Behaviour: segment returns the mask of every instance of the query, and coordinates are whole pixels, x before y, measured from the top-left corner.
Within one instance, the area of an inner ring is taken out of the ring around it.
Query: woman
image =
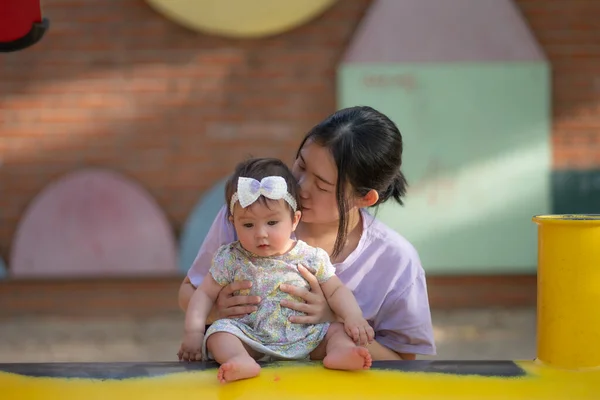
[[[299,148],[292,170],[301,187],[302,218],[295,232],[297,238],[327,251],[339,277],[353,292],[366,318],[375,330],[375,342],[367,346],[374,360],[411,360],[416,358],[416,354],[435,355],[435,347],[424,271],[416,250],[408,241],[368,213],[365,208],[379,205],[392,198],[402,205],[407,183],[400,169],[402,161],[402,137],[397,127],[389,118],[372,108],[363,106],[339,110],[314,127],[305,137]],[[179,305],[185,310],[194,291],[210,268],[212,258],[219,246],[237,240],[224,205],[215,219],[179,291]],[[286,285],[279,287],[283,291],[301,298],[306,302],[282,302],[282,306],[306,313],[290,320],[294,323],[316,323],[335,320],[316,279],[306,268],[300,268],[302,274],[312,287],[310,291]],[[211,320],[241,316],[254,311],[260,299],[252,296],[233,296],[235,292],[249,287],[249,282],[234,282],[221,290]]]

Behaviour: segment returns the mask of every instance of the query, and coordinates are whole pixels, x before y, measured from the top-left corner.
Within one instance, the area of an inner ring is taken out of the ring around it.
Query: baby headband
[[[291,207],[296,212],[297,206],[295,199],[287,192],[287,184],[284,178],[279,176],[269,176],[262,179],[260,182],[252,178],[242,177],[238,178],[237,192],[234,193],[231,199],[230,210],[232,215],[236,201],[239,201],[241,207],[245,208],[254,203],[261,195],[270,199],[275,200],[284,199]]]

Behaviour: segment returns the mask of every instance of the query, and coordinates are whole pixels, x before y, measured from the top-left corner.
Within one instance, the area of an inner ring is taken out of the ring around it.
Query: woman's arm
[[[435,355],[436,351],[424,271],[419,266],[419,270],[407,286],[400,290],[389,293],[380,308],[374,320],[374,327],[376,331],[376,342],[406,360],[415,359],[417,354],[430,355]],[[380,354],[384,357],[393,356],[392,354]],[[374,347],[375,352],[379,350]]]
[[[309,323],[332,322],[336,321],[343,322],[342,318],[337,317],[330,308],[323,292],[315,276],[306,268],[300,266],[299,270],[301,274],[309,283],[311,288],[310,291],[299,287],[288,285],[281,285],[281,290],[292,295],[302,298],[306,303],[283,300],[282,306],[309,314],[305,316],[300,316],[290,317],[291,322],[298,323]],[[371,354],[373,360],[412,360],[416,359],[416,354],[407,352],[400,353],[386,347],[385,343],[389,343],[389,335],[384,334],[383,340],[384,344],[377,342],[377,331],[375,341],[367,346]]]
[[[350,290],[341,282],[337,276],[334,276],[321,285],[325,296],[331,308],[342,320],[357,315],[362,317],[362,312],[355,298]],[[371,354],[371,357],[375,360],[415,360],[417,355],[410,353],[398,353],[381,344],[376,341],[373,341],[366,346]]]
[[[189,302],[193,295],[196,289],[192,284],[188,276],[186,276],[180,286],[178,296],[178,302],[179,306],[184,312],[187,310]]]
[[[236,240],[234,228],[228,220],[226,207],[224,205],[217,214],[199,249],[195,258],[187,273],[186,279],[191,285],[187,284],[186,280],[182,283],[184,294],[180,289],[180,306],[188,306],[190,290],[194,289],[199,286],[211,267],[213,258],[220,247],[225,244],[230,243]]]
[[[402,292],[389,297],[382,306],[375,320],[375,341],[367,346],[374,360],[415,360],[417,354],[435,355],[435,348],[424,272],[420,271],[417,275],[416,279]],[[337,319],[331,310],[316,278],[308,269],[300,267],[299,270],[303,277],[309,282],[311,287],[310,291],[303,288],[287,285],[281,285],[281,290],[285,292],[301,298],[307,303],[282,300],[282,306],[306,313],[309,315],[290,317],[291,322],[298,323],[309,323],[332,322]]]

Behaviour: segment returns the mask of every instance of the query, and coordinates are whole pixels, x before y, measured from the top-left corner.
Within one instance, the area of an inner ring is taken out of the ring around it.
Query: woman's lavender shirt
[[[430,355],[436,354],[425,276],[419,257],[415,249],[407,240],[372,216],[366,210],[362,210],[363,234],[356,249],[341,263],[334,264],[336,274],[346,286],[352,290],[363,312],[364,317],[370,322],[376,333],[376,340],[381,344],[397,352]],[[225,205],[217,215],[188,273],[191,284],[197,287],[208,272],[214,255],[220,246],[237,240],[234,228],[228,220]]]

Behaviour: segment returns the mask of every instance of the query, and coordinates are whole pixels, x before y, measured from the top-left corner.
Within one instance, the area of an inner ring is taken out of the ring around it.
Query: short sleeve
[[[314,273],[319,283],[322,284],[328,280],[335,275],[335,268],[332,264],[329,256],[326,251],[320,248],[316,248],[315,254],[315,258],[313,262]]]
[[[421,269],[414,280],[401,292],[393,292],[389,293],[375,319],[376,340],[381,344],[397,352],[427,355],[435,355],[436,352],[424,270]]]
[[[205,238],[193,263],[188,271],[187,275],[192,285],[196,287],[199,286],[211,267],[213,258],[220,247],[225,244],[233,242],[236,240],[235,230],[229,221],[226,207],[224,205],[215,218]]]
[[[225,286],[233,281],[234,273],[233,268],[237,265],[235,256],[231,249],[231,245],[223,245],[218,249],[213,258],[211,268],[210,266],[209,272],[217,283],[222,286]]]

